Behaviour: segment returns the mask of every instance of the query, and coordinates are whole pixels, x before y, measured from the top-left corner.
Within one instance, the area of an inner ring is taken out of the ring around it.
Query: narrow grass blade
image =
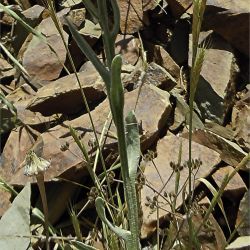
[[[71,135],[82,152],[86,161],[89,163],[90,161],[87,150],[86,149],[84,145],[84,143],[83,145],[81,141],[80,141],[76,131],[73,127],[69,126],[71,127],[69,127]]]
[[[105,84],[109,85],[109,74],[107,70],[96,55],[92,48],[90,46],[87,42],[77,30],[74,26],[69,19],[65,18],[71,33],[73,36],[77,44],[81,50],[85,55],[93,64],[103,79],[105,83]]]
[[[20,64],[16,58],[12,56],[12,55],[2,43],[0,41],[0,46],[2,49],[14,64],[27,76],[30,77],[30,76],[23,66]]]
[[[3,9],[4,11],[5,12],[11,16],[16,20],[30,32],[34,35],[41,39],[42,40],[46,43],[46,37],[41,33],[34,29],[25,22],[13,11],[2,4],[0,2],[0,9]]]
[[[210,191],[214,197],[218,196],[218,192],[217,191],[209,181],[208,181],[204,178],[199,178],[198,181],[199,181],[206,185],[206,186]],[[219,196],[217,202],[225,219],[226,223],[230,233],[231,233],[231,230],[229,224],[224,208],[222,200]]]
[[[81,231],[79,222],[76,214],[74,210],[74,209],[70,203],[70,205],[69,212],[71,221],[74,228],[75,233],[77,238],[77,240],[82,241],[83,241],[83,239]]]

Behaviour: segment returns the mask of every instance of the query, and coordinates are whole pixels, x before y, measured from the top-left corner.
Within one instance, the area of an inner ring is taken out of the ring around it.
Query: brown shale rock
[[[10,200],[11,196],[10,192],[7,191],[3,189],[0,189],[0,217],[2,217],[2,216],[5,212],[11,205],[11,201]]]
[[[155,44],[153,54],[154,52],[154,62],[160,65],[161,66],[177,80],[179,79],[180,75],[180,69],[179,65],[175,62],[169,54],[163,47],[159,45],[156,45]]]
[[[249,236],[250,234],[250,205],[249,207],[250,199],[250,190],[249,190],[247,191],[246,191],[240,203],[236,221],[237,232],[238,232],[240,236]]]
[[[74,73],[69,75],[58,79],[58,80],[51,82],[43,87],[39,89],[36,95],[33,100],[29,103],[28,109],[35,112],[39,112],[45,115],[49,115],[59,113],[69,114],[73,114],[78,112],[84,108],[84,104],[82,98],[80,88]],[[96,70],[87,73],[85,72],[80,72],[78,75],[82,87],[89,104],[95,103],[99,101],[105,97],[104,84],[101,78]]]
[[[167,0],[167,2],[174,17],[179,18],[187,9],[191,7],[193,1],[191,0]]]
[[[143,26],[143,9],[142,0],[119,0],[118,2],[120,10],[120,17],[121,15],[120,26],[121,32],[124,34],[132,34],[139,31]]]
[[[242,150],[237,144],[223,137],[222,134],[223,131],[214,132],[210,130],[206,129],[195,129],[193,132],[192,136],[192,140],[195,142],[205,146],[219,153],[222,160],[228,164],[235,167],[236,166],[240,163],[243,158],[248,154]],[[186,138],[188,138],[188,133],[184,133],[182,136]],[[245,169],[246,170],[250,168],[250,166],[249,161]]]
[[[232,126],[234,130],[234,135],[237,142],[246,152],[250,152],[250,129],[249,131],[250,125],[250,90],[248,90],[248,92],[243,96],[241,100],[237,101],[234,107],[233,106],[232,117]]]
[[[228,198],[231,202],[236,203],[239,201],[244,194],[247,189],[247,188],[243,180],[239,174],[237,172],[227,185],[223,193],[223,196]],[[214,180],[218,187],[221,187],[223,180],[227,174],[230,175],[234,170],[234,168],[230,166],[224,166],[226,167],[221,167],[212,174],[213,181]]]
[[[135,89],[143,85],[147,84],[151,84],[162,89],[169,91],[173,89],[177,84],[176,80],[162,67],[157,64],[153,62],[151,63],[150,63],[145,71],[142,69],[135,68],[133,72],[123,79],[124,85],[126,87],[129,89]]]
[[[1,58],[0,59],[0,82],[3,83],[7,83],[7,84],[11,82],[11,81],[14,77],[14,75],[16,71],[5,59]]]
[[[243,53],[249,57],[249,26],[250,10],[250,6],[249,1],[243,0],[208,0],[207,3],[203,22],[205,29],[209,30],[213,30],[220,35],[236,48]]]
[[[21,16],[22,20],[33,28],[37,26],[42,20],[42,16],[45,11],[45,9],[43,6],[39,5],[35,5],[21,12]],[[14,39],[13,43],[13,47],[16,53],[18,53],[28,35],[29,35],[30,32],[26,29],[24,27],[21,23],[17,22],[14,29],[14,35],[13,39]]]
[[[31,76],[33,80],[44,81],[44,82],[53,80],[58,78],[63,68],[63,64],[66,59],[66,50],[63,44],[63,42],[51,18],[47,18],[42,21],[37,28],[37,30],[46,36],[47,41],[52,47],[56,51],[57,57],[51,50],[48,45],[43,42],[38,38],[34,36],[33,37],[23,55],[23,65],[27,71]],[[68,34],[63,30],[63,35],[67,44],[68,41]]]
[[[94,151],[88,143],[93,140],[94,136],[89,119],[88,113],[73,120],[67,121],[60,125],[54,127],[41,135],[44,143],[43,147],[43,151],[41,155],[44,159],[51,160],[51,166],[46,172],[45,180],[48,181],[60,175],[69,169],[78,166],[85,166],[81,152],[70,134],[68,126],[73,127],[81,138],[88,152]],[[141,138],[142,150],[144,150],[157,140],[159,134],[162,128],[166,126],[168,117],[171,111],[168,92],[163,91],[152,85],[144,85],[141,89],[135,113],[142,132]],[[17,129],[19,130],[13,130],[4,148],[2,166],[0,169],[0,175],[10,184],[24,185],[29,180],[23,174],[23,167],[19,165],[24,159],[27,152],[32,144],[26,130]],[[105,122],[106,121],[110,111],[108,100],[107,99],[91,112],[93,121],[94,122],[98,137],[101,133]],[[125,94],[125,109],[124,113],[127,114],[130,110],[134,109],[139,91],[138,89]],[[117,144],[115,139],[116,131],[113,124],[110,130],[107,134],[107,139],[103,150],[110,149]],[[62,146],[69,143],[69,149],[65,151],[62,150]]]
[[[178,156],[180,148],[180,144],[182,141],[182,148],[181,165],[185,164],[188,160],[188,140],[174,135],[170,133],[157,142],[157,157],[151,162],[146,162],[145,165],[144,177],[148,185],[144,185],[141,192],[141,202],[143,214],[143,223],[141,231],[141,237],[144,238],[148,237],[151,233],[155,231],[157,223],[157,213],[155,209],[152,210],[146,203],[159,193],[161,194],[158,199],[158,203],[161,208],[159,210],[159,216],[160,222],[171,210],[169,203],[163,198],[165,193],[169,194],[174,193],[176,182],[176,174],[170,166],[170,162],[178,163]],[[194,170],[196,172],[196,178],[205,177],[209,174],[215,165],[220,161],[219,154],[212,150],[197,143],[193,143],[192,148],[192,159],[201,159],[202,163],[201,168]],[[179,190],[183,189],[188,176],[188,168],[184,167],[180,172]],[[182,193],[181,191],[177,197],[176,208],[180,206],[183,202],[182,197]]]
[[[205,56],[204,61],[201,72],[201,76],[197,88],[195,100],[201,112],[203,119],[208,119],[216,122],[220,124],[223,124],[225,118],[228,113],[231,109],[233,105],[236,92],[235,81],[236,83],[236,77],[239,72],[239,69],[236,63],[232,47],[222,38],[214,33],[208,32],[201,32],[201,40],[206,44],[208,43],[212,45],[205,51]],[[190,34],[189,53],[189,66],[191,66],[192,49],[191,48],[191,36]]]
[[[144,13],[146,11],[155,9],[158,5],[158,2],[154,0],[143,0],[142,5],[143,3],[143,9]]]
[[[139,39],[131,35],[122,35],[118,34],[115,45],[115,53],[117,54],[121,54],[123,59],[123,64],[128,64],[135,65],[139,59],[140,53],[139,49],[140,43]]]
[[[17,111],[17,115],[19,120],[21,120],[23,124],[38,128],[47,127],[55,123],[59,120],[60,116],[54,116],[46,117],[44,116],[38,112],[33,112],[27,109],[27,107],[31,100],[35,97],[36,93],[29,85],[25,83],[19,87],[6,97],[7,100],[13,103]]]

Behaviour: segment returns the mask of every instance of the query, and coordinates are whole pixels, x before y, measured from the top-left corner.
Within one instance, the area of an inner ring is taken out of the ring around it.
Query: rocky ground
[[[77,209],[84,206],[88,198],[87,191],[73,183],[77,182],[91,187],[88,172],[80,151],[67,127],[72,126],[78,133],[90,156],[94,157],[96,150],[93,132],[88,115],[82,101],[81,93],[71,66],[66,49],[48,12],[40,0],[26,0],[17,5],[15,1],[4,0],[2,4],[9,5],[26,22],[46,36],[48,42],[57,53],[53,53],[48,45],[26,31],[24,27],[3,11],[0,12],[1,35],[0,41],[21,64],[29,75],[26,75],[16,66],[2,48],[0,56],[0,89],[8,101],[14,104],[17,111],[18,121],[11,119],[13,115],[5,104],[1,103],[1,162],[0,177],[18,191],[29,181],[35,183],[35,179],[24,176],[22,163],[27,153],[39,137],[44,140],[40,156],[51,161],[51,165],[45,176],[49,207],[50,223],[61,228],[65,236],[74,234],[70,225],[67,226],[67,209],[69,200],[74,200]],[[189,84],[189,73],[192,51],[191,46],[192,38],[190,34],[193,10],[192,0],[166,0],[160,1],[142,0],[119,0],[121,17],[120,32],[116,41],[116,52],[121,54],[123,58],[122,76],[125,92],[125,113],[136,106],[135,113],[140,126],[141,148],[143,155],[140,166],[142,180],[140,192],[142,216],[141,237],[146,246],[153,239],[159,218],[162,236],[165,232],[171,217],[171,194],[175,192],[176,174],[172,166],[177,163],[181,142],[182,150],[179,190],[185,189],[188,175],[187,163],[188,157],[188,132],[187,123]],[[232,171],[249,152],[250,136],[249,33],[250,4],[245,0],[232,1],[218,0],[207,0],[200,41],[207,48],[195,99],[195,107],[193,139],[193,158],[196,165],[195,179],[202,178],[212,184],[216,188],[220,187],[224,176]],[[69,17],[82,35],[95,50],[99,57],[103,58],[100,25],[93,20],[81,1],[66,0],[56,2],[57,15],[65,29],[63,34],[77,70],[79,78],[91,109],[91,114],[99,137],[106,127],[106,139],[103,145],[103,154],[108,167],[117,157],[116,131],[109,115],[110,110],[103,81],[93,66],[82,53],[73,39],[64,18]],[[250,236],[249,215],[249,165],[234,176],[227,186],[222,199],[231,232],[237,227],[236,236]],[[213,227],[211,236],[202,242],[204,249],[222,249],[230,234],[227,223],[218,205],[211,217]],[[201,182],[195,181],[193,185],[196,194],[195,203],[206,208],[213,197],[205,181]],[[93,204],[82,213],[80,220],[89,222],[82,226],[83,233],[87,236],[92,229],[95,222]],[[0,189],[0,216],[4,215],[14,199],[10,193]],[[181,216],[184,192],[179,192],[176,201],[176,206]],[[39,198],[34,195],[32,205],[39,204]],[[32,193],[37,194],[37,188],[33,184]],[[158,206],[153,202],[157,195]],[[142,55],[146,51],[146,63]],[[185,238],[185,226],[181,233]],[[197,214],[197,225],[201,220]],[[115,178],[119,178],[118,170]]]

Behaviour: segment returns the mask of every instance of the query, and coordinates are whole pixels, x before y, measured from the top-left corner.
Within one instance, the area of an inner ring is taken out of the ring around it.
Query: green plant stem
[[[131,234],[131,246],[127,249],[132,250],[138,250],[139,248],[139,232],[138,223],[137,223],[139,219],[138,216],[138,211],[137,198],[135,184],[130,178],[129,176],[128,165],[128,161],[126,147],[125,130],[124,123],[123,119],[117,119],[117,131],[119,150],[121,164],[122,176],[124,184],[124,191],[126,199],[128,210],[129,227]]]
[[[48,209],[46,193],[45,189],[44,180],[44,172],[43,174],[42,172],[37,175],[36,176],[38,186],[41,197],[43,207],[44,217],[44,226],[46,237],[46,250],[49,250],[49,228],[48,213]]]

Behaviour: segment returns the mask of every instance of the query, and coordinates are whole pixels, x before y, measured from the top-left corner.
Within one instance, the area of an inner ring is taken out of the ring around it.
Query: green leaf
[[[93,50],[87,42],[82,36],[71,22],[69,19],[65,18],[65,20],[68,25],[70,31],[78,46],[88,59],[89,60],[90,60],[99,73],[103,79],[106,85],[109,84],[109,73],[105,67],[98,58]]]
[[[126,241],[126,242],[130,241],[131,235],[132,234],[128,231],[118,227],[114,225],[106,218],[105,207],[104,201],[101,197],[97,197],[95,201],[96,208],[99,218],[115,233],[120,237]]]
[[[98,249],[92,246],[90,246],[84,243],[77,241],[71,241],[71,242],[73,245],[74,246],[79,250],[98,250]]]
[[[30,238],[28,237],[30,234],[30,202],[31,190],[30,183],[27,183],[23,189],[17,196],[14,200],[11,206],[5,213],[2,217],[0,221],[0,249],[27,249],[30,243]]]
[[[127,132],[126,136],[127,152],[128,160],[129,176],[131,181],[134,181],[136,176],[138,165],[139,167],[140,151],[140,144],[139,131],[137,121],[135,115],[133,111],[131,111],[127,116],[125,119],[126,123],[126,132]]]
[[[111,70],[111,79],[110,96],[110,100],[112,115],[115,124],[117,128],[120,125],[117,123],[121,123],[123,122],[123,118],[124,98],[124,93],[121,78],[121,73],[122,59],[120,55],[116,55],[113,59],[112,61]]]

